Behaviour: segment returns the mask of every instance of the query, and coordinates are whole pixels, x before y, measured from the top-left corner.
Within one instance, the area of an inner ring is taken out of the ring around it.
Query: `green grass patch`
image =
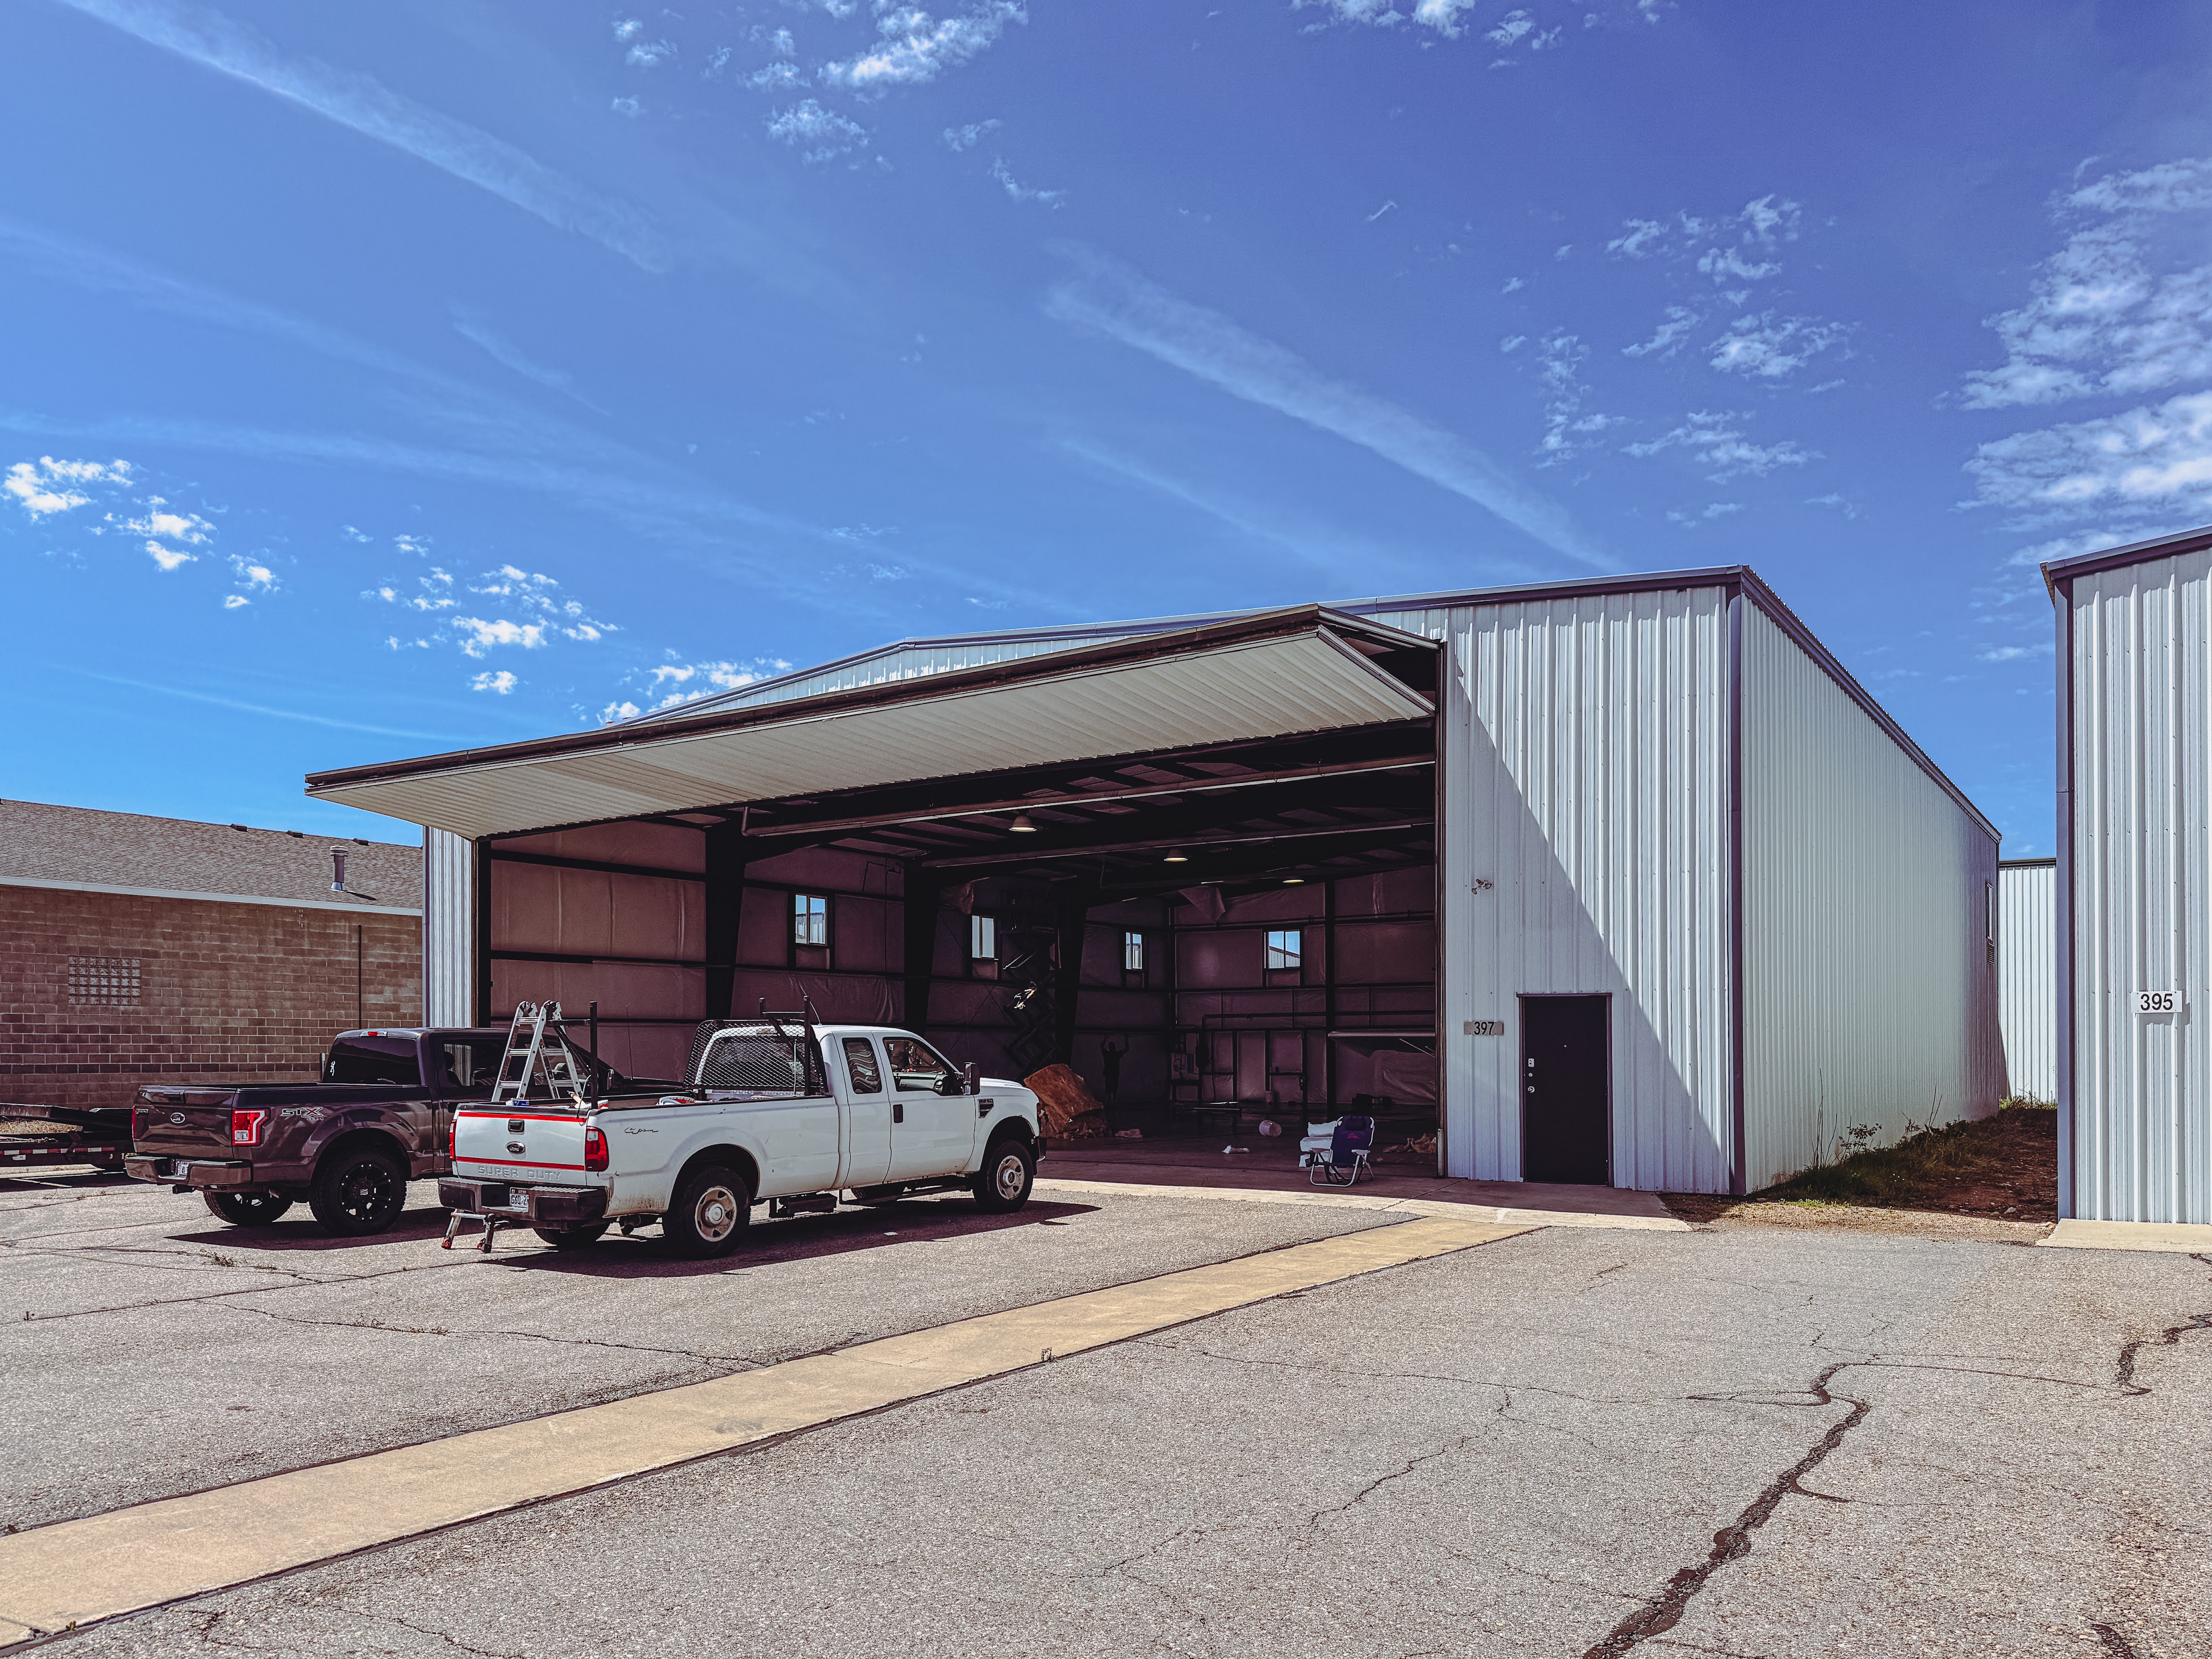
[[[1871,1126],[1856,1126],[1840,1138],[1837,1161],[1808,1170],[1756,1195],[1763,1200],[1808,1204],[1982,1209],[1984,1203],[1972,1201],[1993,1186],[2033,1202],[2020,1176],[2055,1155],[2056,1110],[2045,1103],[2008,1099],[1991,1118],[1927,1127],[1915,1126],[1905,1139],[1887,1148],[1868,1145],[1880,1131]]]

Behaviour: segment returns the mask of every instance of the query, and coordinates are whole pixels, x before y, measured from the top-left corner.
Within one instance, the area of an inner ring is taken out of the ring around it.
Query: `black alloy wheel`
[[[991,1143],[981,1168],[969,1182],[979,1209],[988,1213],[1006,1213],[1021,1208],[1030,1197],[1035,1176],[1036,1159],[1033,1148],[1026,1139],[1009,1133]]]
[[[404,1208],[406,1188],[405,1173],[391,1156],[380,1152],[362,1148],[326,1156],[316,1171],[310,1202],[314,1214],[325,1231],[339,1237],[362,1237],[386,1231]]]
[[[274,1223],[291,1209],[293,1200],[273,1193],[210,1192],[203,1194],[208,1210],[228,1224],[240,1226],[264,1226]]]

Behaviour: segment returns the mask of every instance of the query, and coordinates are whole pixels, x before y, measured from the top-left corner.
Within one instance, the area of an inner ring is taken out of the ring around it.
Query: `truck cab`
[[[451,1176],[441,1184],[441,1200],[458,1215],[483,1218],[485,1247],[498,1224],[525,1223],[561,1249],[592,1243],[617,1220],[627,1232],[654,1220],[682,1254],[712,1256],[734,1248],[754,1206],[765,1202],[779,1215],[965,1188],[986,1210],[1013,1210],[1026,1201],[1042,1149],[1036,1096],[1012,1080],[973,1078],[917,1034],[889,1026],[816,1024],[802,1016],[765,1014],[757,1018],[703,1022],[694,1041],[688,1086],[679,1091],[614,1091],[581,1099],[541,1098],[459,1106],[453,1118]]]

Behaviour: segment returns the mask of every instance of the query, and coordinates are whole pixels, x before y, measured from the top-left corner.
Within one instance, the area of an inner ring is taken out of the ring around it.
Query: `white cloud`
[[[518,683],[517,677],[511,670],[479,672],[471,681],[471,689],[479,691],[487,691],[503,696],[510,693]]]
[[[2103,418],[2016,434],[1980,446],[1966,470],[1975,477],[1983,501],[2045,516],[2087,513],[2187,513],[2200,520],[2212,514],[2212,392],[2179,395],[2155,407],[2143,407]]]
[[[635,719],[643,712],[635,702],[628,701],[609,703],[601,712],[599,721],[602,726],[622,720]]]
[[[575,390],[570,373],[539,363],[489,327],[486,322],[473,314],[465,313],[456,317],[453,325],[456,331],[478,347],[502,366],[528,380],[593,406]]]
[[[878,29],[882,39],[874,48],[848,59],[823,64],[820,72],[823,82],[865,90],[930,82],[944,70],[968,62],[994,45],[1009,22],[1027,22],[1027,14],[1018,0],[990,0],[965,14],[938,19],[920,7],[877,0]]]
[[[778,27],[769,37],[771,46],[779,55],[788,58],[795,54],[795,41],[792,31],[787,27]]]
[[[393,537],[394,546],[399,551],[420,556],[427,554],[431,543],[430,538],[403,533]]]
[[[1398,10],[1390,0],[1292,0],[1292,9],[1322,9],[1339,24],[1395,28],[1408,21],[1407,14]],[[1448,38],[1457,39],[1466,31],[1462,15],[1474,9],[1474,0],[1413,0],[1410,21]],[[1327,24],[1316,24],[1308,28],[1327,27]]]
[[[1508,279],[1500,290],[1501,294],[1510,294],[1518,290],[1525,286],[1525,282],[1521,276],[1516,276]]]
[[[974,148],[986,134],[1000,128],[1002,122],[994,118],[977,123],[971,123],[957,128],[949,127],[944,130],[942,137],[946,147],[957,152],[965,151]]]
[[[1860,511],[1856,505],[1839,492],[1831,492],[1823,495],[1807,499],[1805,504],[1833,507],[1841,512],[1847,520],[1855,520],[1860,516]]]
[[[760,658],[748,662],[722,661],[664,664],[650,671],[650,691],[659,698],[652,706],[657,710],[678,707],[747,686],[789,670],[792,663],[780,659]],[[611,705],[602,719],[634,717],[638,711],[635,703]],[[629,713],[617,716],[617,709],[627,709]]]
[[[1716,483],[1742,475],[1764,476],[1779,466],[1804,465],[1815,455],[1790,442],[1763,446],[1752,442],[1736,423],[1748,417],[1721,411],[1696,411],[1686,416],[1682,423],[1658,439],[1624,446],[1624,453],[1642,458],[1677,447],[1687,450],[1698,465],[1713,469],[1707,476]]]
[[[310,58],[286,58],[261,34],[216,12],[145,0],[62,0],[64,3],[168,52],[299,106],[374,140],[392,146],[501,198],[555,226],[591,238],[651,271],[665,270],[672,264],[664,241],[647,216],[629,205],[598,196],[491,134],[404,98],[365,73],[333,69]]]
[[[641,100],[634,96],[619,96],[611,100],[611,109],[613,112],[626,118],[635,118],[641,113],[643,106]]]
[[[1054,286],[1045,301],[1046,314],[1133,348],[1231,394],[1330,432],[1488,510],[1560,554],[1601,568],[1608,568],[1559,506],[1534,491],[1458,436],[1356,386],[1334,380],[1277,343],[1253,335],[1224,315],[1192,304],[1118,263],[1082,248],[1063,246],[1060,252],[1077,267],[1077,275]]]
[[[2053,403],[2090,395],[2133,395],[2212,376],[2212,264],[2197,263],[2205,244],[2205,226],[2166,223],[2174,216],[2202,216],[2212,209],[2212,158],[2174,162],[2100,179],[2063,198],[2057,216],[2078,224],[2063,246],[2040,265],[2027,303],[1987,319],[2006,349],[2002,366],[1966,374],[1962,402],[1969,408],[1990,408]]]
[[[1017,202],[1037,201],[1056,210],[1063,205],[1066,194],[1065,191],[1028,188],[1021,185],[1006,167],[1003,159],[994,159],[989,175],[1002,185],[1009,198]]]
[[[368,544],[372,538],[369,535],[349,525],[340,526],[340,533],[347,539],[358,544]]]
[[[58,460],[43,456],[37,461],[14,463],[0,483],[0,489],[14,498],[33,520],[84,506],[91,498],[76,485],[95,483],[128,484],[131,470],[130,463],[119,459],[106,463]]]
[[[757,90],[784,90],[805,84],[806,78],[795,64],[788,61],[778,60],[764,66],[746,77],[745,84]]]
[[[1528,337],[1520,333],[1502,337],[1499,343],[1500,354],[1510,354],[1527,343]]]
[[[1623,418],[1601,414],[1585,416],[1579,413],[1586,391],[1578,371],[1590,353],[1578,337],[1557,330],[1542,342],[1537,358],[1540,377],[1546,390],[1546,431],[1540,446],[1549,464],[1565,459],[1586,448],[1596,435]]]
[[[184,550],[170,548],[151,539],[144,542],[144,550],[163,572],[173,572],[185,563],[195,562],[196,556]]]
[[[618,43],[625,43],[635,40],[641,34],[644,26],[641,21],[635,18],[619,19],[612,21],[611,27],[614,37]]]
[[[236,578],[248,588],[273,589],[276,580],[273,571],[267,567],[244,557],[234,556],[231,562]]]
[[[480,618],[455,617],[452,625],[462,633],[461,649],[471,657],[482,657],[490,648],[500,647],[518,647],[524,649],[538,648],[545,643],[544,625],[537,623],[520,624],[507,619],[483,620]]]
[[[250,600],[244,595],[236,592],[226,596],[222,603],[226,610],[234,610],[245,607],[250,604]]]
[[[2004,562],[2008,567],[2033,569],[2049,562],[2114,548],[2163,533],[2166,528],[2180,528],[2177,526],[2125,532],[2103,528],[2082,532],[2041,542],[2017,550]]]
[[[1683,337],[1700,320],[1698,314],[1684,307],[1671,305],[1650,340],[1623,348],[1623,355],[1632,356],[1656,355],[1662,359],[1673,356],[1679,348]]]
[[[1812,357],[1841,344],[1847,332],[1841,325],[1804,318],[1778,318],[1771,312],[1741,317],[1720,337],[1711,343],[1710,365],[1718,372],[1740,374],[1771,381],[1785,379]]]
[[[651,70],[678,55],[678,49],[674,42],[664,39],[653,41],[635,40],[625,55],[625,63],[632,67]]]
[[[766,125],[771,137],[801,149],[805,160],[811,162],[824,161],[867,143],[867,131],[843,116],[823,107],[816,100],[809,99],[775,114]]]
[[[1662,258],[1673,262],[1686,262],[1717,284],[1761,281],[1781,273],[1783,264],[1766,256],[1783,243],[1796,240],[1802,226],[1802,205],[1771,194],[1748,202],[1739,212],[1708,219],[1681,211],[1670,219],[1632,218],[1624,222],[1624,233],[1607,242],[1607,252],[1615,257],[1635,259]]]
[[[2055,642],[2046,641],[2037,645],[2025,646],[2009,645],[1988,648],[1978,653],[1978,659],[1985,663],[1996,664],[2055,654]]]
[[[121,528],[136,534],[198,545],[207,543],[214,527],[206,520],[194,514],[173,511],[163,497],[148,496],[142,504],[143,510],[138,518],[121,520]]]
[[[1475,0],[1417,0],[1413,15],[1413,21],[1435,29],[1448,38],[1456,38],[1462,33],[1462,15],[1474,9]]]

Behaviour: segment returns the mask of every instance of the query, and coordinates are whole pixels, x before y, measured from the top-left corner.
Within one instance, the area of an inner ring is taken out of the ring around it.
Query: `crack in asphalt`
[[[337,1610],[360,1619],[379,1620],[396,1625],[421,1635],[430,1637],[444,1642],[459,1651],[485,1659],[522,1659],[521,1656],[480,1648],[464,1642],[448,1632],[416,1623],[395,1614],[380,1613],[346,1606],[341,1603],[331,1603]]]
[[[1304,1524],[1310,1528],[1317,1527],[1324,1516],[1340,1513],[1361,1503],[1382,1486],[1409,1475],[1420,1467],[1466,1448],[1478,1436],[1468,1433],[1435,1450],[1419,1455],[1407,1461],[1403,1467],[1376,1478],[1342,1503],[1316,1510]]]
[[[2096,1632],[2107,1654],[2113,1659],[2140,1659],[2134,1646],[2109,1624],[2092,1621],[2089,1628]]]
[[[1749,1553],[1752,1533],[1765,1524],[1786,1495],[1801,1489],[1799,1480],[1826,1460],[1870,1412],[1870,1402],[1832,1395],[1826,1384],[1839,1372],[1856,1364],[1846,1360],[1823,1369],[1806,1392],[1813,1398],[1802,1403],[1814,1407],[1827,1407],[1841,1401],[1851,1407],[1845,1416],[1835,1422],[1805,1455],[1765,1488],[1731,1524],[1714,1534],[1713,1547],[1704,1561],[1677,1571],[1660,1592],[1585,1652],[1582,1659],[1613,1659],[1677,1625],[1687,1605],[1721,1566]]]
[[[466,1261],[453,1260],[380,1270],[376,1272],[303,1279],[298,1283],[282,1286],[258,1285],[187,1297],[157,1298],[132,1303],[45,1314],[25,1312],[26,1322],[40,1322],[197,1304],[242,1296],[269,1296],[324,1286],[362,1283],[406,1273],[441,1271],[468,1266]]]
[[[2117,1364],[2114,1386],[2130,1395],[2148,1395],[2152,1390],[2133,1380],[2140,1352],[2145,1346],[2177,1347],[2182,1336],[2195,1331],[2212,1330],[2212,1312],[2192,1315],[2165,1328],[2155,1339],[2135,1338],[2122,1347]],[[2212,1267],[2212,1256],[2193,1252],[2190,1259]]]
[[[248,1306],[229,1310],[253,1314],[287,1324],[370,1330],[382,1333],[454,1339],[500,1337],[687,1358],[706,1364],[736,1365],[743,1370],[761,1369],[763,1363],[748,1357],[703,1353],[695,1351],[524,1331],[470,1329],[392,1325],[369,1319],[314,1319]]]

